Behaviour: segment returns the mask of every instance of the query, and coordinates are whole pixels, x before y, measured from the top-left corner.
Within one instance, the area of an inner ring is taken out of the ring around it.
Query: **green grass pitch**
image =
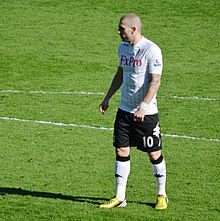
[[[146,1],[134,0],[126,1],[84,0],[66,1],[50,0],[2,0],[0,4],[1,22],[0,45],[0,157],[0,221],[46,220],[77,220],[93,221],[111,220],[194,221],[219,220],[220,214],[219,167],[220,133],[220,64],[219,41],[220,37],[219,18],[220,5],[218,0],[160,1]],[[139,13],[143,21],[143,35],[157,43],[162,48],[164,60],[164,68],[161,87],[158,96],[159,113],[163,135],[164,154],[167,164],[167,191],[170,203],[167,211],[157,211],[153,208],[155,201],[156,188],[149,161],[144,153],[132,148],[131,163],[131,174],[128,181],[127,192],[127,208],[105,210],[99,209],[98,205],[113,196],[115,187],[114,178],[114,149],[112,145],[112,130],[99,130],[94,128],[101,127],[112,128],[117,107],[120,98],[117,94],[112,98],[108,112],[102,116],[98,111],[98,107],[104,95],[99,94],[88,94],[34,93],[29,91],[60,92],[90,92],[105,93],[117,68],[117,49],[120,39],[117,35],[117,27],[120,16],[131,11]],[[1,117],[9,117],[32,121],[33,122],[8,120]],[[190,137],[186,138],[165,136],[172,134]],[[42,122],[62,123],[63,125],[46,124]],[[88,125],[86,129],[77,125]],[[76,124],[71,126],[64,126],[64,124]],[[12,90],[15,92],[7,92],[3,90]]]

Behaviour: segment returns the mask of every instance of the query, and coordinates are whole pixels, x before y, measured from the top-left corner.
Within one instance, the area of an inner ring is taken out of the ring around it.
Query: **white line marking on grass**
[[[16,118],[8,117],[2,117],[4,116],[0,117],[1,120],[19,121],[23,122],[27,122],[43,124],[59,126],[68,127],[75,127],[84,128],[93,129],[102,130],[113,131],[113,128],[109,128],[96,126],[85,125],[77,124],[69,124],[61,123],[46,121],[32,120]],[[209,138],[205,138],[193,137],[185,135],[165,134],[161,134],[162,136],[167,137],[181,138],[195,140],[202,140],[212,142],[220,142],[220,139]]]
[[[101,92],[95,92],[77,91],[72,91],[74,92],[68,91],[55,92],[51,91],[33,91],[15,90],[0,90],[0,93],[23,93],[40,94],[65,94],[72,95],[70,94],[87,95],[105,95],[105,93]],[[196,100],[213,101],[220,101],[220,98],[201,97],[195,96],[189,97],[191,96],[158,96],[159,98],[172,99],[177,99],[192,100]],[[121,94],[117,94],[115,95],[119,95]]]
[[[158,96],[161,98],[177,99],[192,100],[200,100],[215,101],[220,101],[220,98],[213,98],[205,97],[191,96],[193,97],[185,96],[187,97],[181,96]]]
[[[0,90],[0,93],[24,93],[39,94],[67,94],[72,95],[70,94],[86,95],[104,95],[104,93],[102,92],[92,92],[76,91],[72,91],[74,92],[68,91],[55,92],[51,91],[31,91],[15,90]]]
[[[0,117],[0,119],[5,120],[18,121],[27,122],[43,124],[54,125],[56,126],[71,127],[88,128],[90,129],[107,130],[113,130],[112,128],[108,128],[96,126],[83,125],[77,124],[69,124],[61,123],[46,121],[32,120],[16,118],[6,117]]]
[[[161,134],[162,136],[167,137],[181,138],[188,139],[197,140],[201,140],[213,142],[220,142],[220,139],[212,138],[205,138],[193,137],[185,135],[181,135],[169,134]]]

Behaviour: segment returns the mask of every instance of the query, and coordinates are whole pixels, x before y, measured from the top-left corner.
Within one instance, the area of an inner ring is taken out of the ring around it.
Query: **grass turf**
[[[219,138],[219,101],[174,100],[161,97],[172,95],[210,97],[219,98],[219,22],[219,1],[155,1],[150,3],[141,1],[76,1],[21,1],[5,0],[1,3],[1,57],[0,90],[10,89],[15,90],[76,91],[85,91],[106,92],[117,66],[117,47],[121,40],[116,34],[119,16],[129,11],[136,11],[141,15],[143,22],[143,34],[160,45],[163,51],[164,61],[164,69],[162,83],[158,96],[162,133],[185,135],[198,137]],[[218,220],[220,209],[218,204],[219,194],[218,188],[219,172],[219,142],[201,141],[164,137],[163,142],[168,174],[167,191],[171,203],[166,211],[155,211],[153,207],[155,200],[155,184],[146,155],[134,149],[132,151],[132,169],[127,190],[128,208],[116,210],[99,210],[98,205],[114,194],[114,176],[113,172],[114,152],[112,145],[112,132],[80,128],[66,127],[0,120],[0,149],[1,153],[0,192],[0,220],[182,220]],[[20,94],[0,93],[0,116],[16,117],[26,119],[82,124],[96,126],[112,127],[119,96],[113,97],[108,113],[103,116],[98,113],[98,106],[102,99],[101,95],[49,95],[24,93]]]

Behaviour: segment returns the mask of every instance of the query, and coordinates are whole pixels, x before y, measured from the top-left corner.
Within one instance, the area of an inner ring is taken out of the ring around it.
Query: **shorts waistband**
[[[132,117],[134,117],[134,113],[128,112],[123,110],[119,108],[118,107],[118,111],[124,113],[129,116]],[[157,113],[149,115],[144,115],[147,116],[155,116],[159,114]]]

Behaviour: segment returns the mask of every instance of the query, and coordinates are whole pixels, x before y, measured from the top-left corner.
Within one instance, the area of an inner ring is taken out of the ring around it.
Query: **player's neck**
[[[142,39],[142,35],[141,34],[136,36],[135,36],[133,40],[130,42],[129,43],[129,44],[134,46],[136,44]]]

